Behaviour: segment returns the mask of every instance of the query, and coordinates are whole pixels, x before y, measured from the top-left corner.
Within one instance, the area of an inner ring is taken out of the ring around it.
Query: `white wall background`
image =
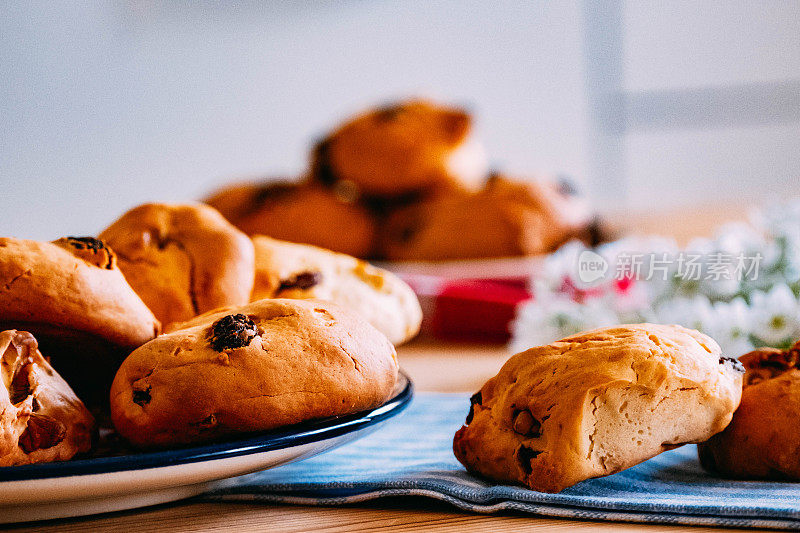
[[[362,106],[408,95],[426,95],[472,107],[494,165],[521,173],[563,172],[583,179],[602,210],[720,201],[744,196],[756,200],[800,192],[800,2],[625,2],[621,0],[540,2],[427,1],[251,2],[238,3],[135,1],[124,2],[4,2],[0,14],[0,235],[47,239],[66,234],[95,234],[126,208],[147,200],[181,201],[199,198],[213,187],[235,177],[292,175],[304,170],[307,149],[318,135]]]

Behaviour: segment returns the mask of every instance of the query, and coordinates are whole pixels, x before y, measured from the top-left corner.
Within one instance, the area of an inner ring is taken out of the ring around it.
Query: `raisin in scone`
[[[591,241],[594,228],[594,219],[588,204],[564,181],[544,179],[527,182],[517,181],[498,175],[493,175],[480,192],[447,191],[432,196],[421,202],[395,211],[388,216],[380,241],[383,255],[392,260],[441,260],[532,255],[551,252],[569,240],[575,238]]]
[[[800,445],[800,341],[788,350],[760,349],[740,357],[746,371],[741,402],[730,424],[726,429],[698,447],[701,464],[710,471],[727,477],[750,479],[800,480],[800,455],[797,450]]]
[[[218,191],[204,201],[219,210],[238,228],[249,235],[265,234],[278,239],[314,245],[359,257],[368,257],[372,255],[376,231],[376,223],[372,214],[366,207],[355,201],[352,191],[333,189],[310,183],[270,182],[261,184],[236,184]]]
[[[130,284],[164,325],[185,320],[218,307],[248,303],[253,284],[254,270],[253,246],[248,237],[234,227],[214,209],[201,204],[145,204],[129,210],[99,235],[118,255],[120,268]]]
[[[415,294],[409,286],[392,273],[350,256],[311,246],[281,241],[264,236],[254,236],[252,240],[255,248],[256,274],[252,299],[257,300],[265,298],[320,299],[330,301],[358,313],[396,345],[409,340],[418,333],[422,319],[422,312]]]
[[[678,326],[641,324],[610,327],[578,334],[544,346],[536,347],[513,356],[472,398],[466,425],[459,429],[454,438],[454,455],[470,470],[496,480],[518,482],[538,491],[558,492],[585,479],[613,474],[682,444],[701,442],[724,429],[730,421],[741,395],[742,373],[736,361],[722,356],[718,345],[706,335]]]
[[[78,453],[90,451],[94,426],[93,417],[64,380],[58,375],[39,351],[36,339],[28,332],[12,330],[0,331],[0,373],[4,387],[0,385],[0,466],[7,466],[69,460]]]
[[[275,299],[258,301],[242,307],[225,309],[197,317],[134,351],[123,363],[113,383],[111,394],[111,419],[120,434],[135,445],[143,447],[163,446],[212,440],[226,435],[267,430],[312,419],[353,413],[379,405],[389,397],[397,379],[398,367],[394,348],[385,337],[360,317],[331,303],[312,300]]]
[[[334,188],[352,188],[365,196],[396,197],[423,192],[438,188],[450,188],[471,190],[480,188],[486,176],[487,162],[482,146],[472,136],[472,120],[469,114],[461,109],[443,106],[422,100],[411,100],[371,110],[348,121],[318,144],[313,154],[312,175],[317,181]]]
[[[116,255],[99,240],[89,237],[68,237],[51,243],[0,237],[0,290],[0,329],[17,329],[31,331],[55,367],[85,402],[107,402],[108,388],[121,361],[134,349],[155,337],[160,331],[160,323],[127,282],[118,267]]]

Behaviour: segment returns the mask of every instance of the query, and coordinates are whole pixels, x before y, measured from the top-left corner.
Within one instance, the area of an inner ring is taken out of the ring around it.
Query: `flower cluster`
[[[748,222],[723,226],[713,239],[697,239],[681,250],[672,240],[660,238],[626,238],[591,249],[577,242],[569,243],[547,258],[532,278],[533,298],[520,306],[512,328],[511,348],[516,351],[547,343],[576,332],[621,323],[649,322],[682,325],[702,331],[716,340],[726,354],[738,356],[760,346],[787,347],[800,336],[800,199],[754,214]]]

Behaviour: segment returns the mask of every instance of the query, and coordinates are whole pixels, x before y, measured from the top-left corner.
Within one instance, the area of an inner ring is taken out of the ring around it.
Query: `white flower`
[[[794,340],[800,333],[800,303],[787,284],[776,284],[769,292],[753,291],[750,304],[753,322],[752,335],[764,344],[768,346],[780,347]]]
[[[745,301],[741,298],[736,298],[730,302],[716,302],[713,306],[714,319],[704,332],[713,338],[720,346],[724,354],[734,357],[738,357],[753,350],[754,347],[750,339],[751,327],[752,327],[751,312]]]
[[[713,240],[713,248],[718,251],[730,254],[764,252],[768,242],[765,238],[763,234],[750,225],[740,222],[726,224],[717,231]]]
[[[677,324],[704,332],[714,328],[714,311],[708,298],[703,295],[697,295],[690,298],[676,298],[665,301],[655,309],[655,318],[658,323],[665,324]]]
[[[533,347],[550,343],[569,335],[583,331],[611,325],[619,323],[619,318],[613,311],[600,301],[596,300],[581,304],[565,298],[537,299],[521,305],[518,310],[516,319],[511,323],[512,335],[510,349],[514,352],[519,352]]]
[[[789,202],[776,204],[769,206],[752,216],[751,220],[755,227],[761,229],[769,236],[773,238],[778,238],[782,237],[795,242],[800,241],[800,200],[794,200]]]
[[[800,304],[796,295],[800,290],[800,199],[786,204],[773,206],[754,218],[752,225],[736,224],[723,226],[713,239],[695,239],[682,251],[672,241],[659,238],[627,238],[605,244],[593,250],[577,242],[570,243],[546,258],[531,279],[535,300],[520,307],[513,328],[512,347],[517,350],[548,343],[575,332],[618,323],[649,321],[668,324],[676,323],[705,332],[717,340],[727,354],[736,356],[762,345],[784,347],[800,336]],[[603,272],[603,261],[609,264]]]

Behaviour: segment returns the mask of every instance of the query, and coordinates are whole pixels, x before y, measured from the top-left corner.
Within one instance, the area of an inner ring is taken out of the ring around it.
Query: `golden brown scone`
[[[494,174],[479,193],[445,192],[435,195],[426,201],[396,211],[389,216],[380,240],[384,256],[394,260],[440,260],[531,255],[551,252],[572,238],[588,239],[593,217],[585,201],[563,182],[544,180],[528,182],[516,181]]]
[[[138,349],[125,360],[114,381],[111,393],[111,418],[119,433],[135,445],[143,447],[164,446],[210,440],[226,435],[267,430],[312,419],[353,413],[379,405],[390,396],[397,378],[398,368],[394,348],[383,335],[358,316],[331,303],[312,300],[275,299],[258,301],[242,307],[225,309],[197,317]]]
[[[267,197],[271,194],[279,195],[282,189],[289,190],[293,189],[295,184],[287,182],[280,181],[276,182],[242,182],[224,186],[212,192],[203,202],[219,211],[225,218],[235,224],[238,219],[248,214]],[[271,185],[275,188],[270,192]]]
[[[261,184],[239,184],[219,191],[205,201],[210,205],[222,208],[233,224],[249,235],[261,234],[288,241],[311,244],[358,257],[368,257],[372,254],[376,230],[376,224],[370,211],[342,193],[314,184],[280,182]]]
[[[742,356],[740,360],[746,369],[741,403],[730,425],[723,431],[698,447],[701,464],[710,471],[732,478],[757,479],[800,480],[800,456],[798,449],[800,442],[800,341],[789,350],[760,349]]]
[[[244,304],[249,301],[254,275],[254,251],[250,239],[230,224],[215,210],[202,204],[144,204],[130,210],[99,235],[118,254],[119,266],[129,283],[164,325],[185,320],[202,313],[219,307]]]
[[[478,189],[484,180],[487,168],[486,158],[482,148],[471,135],[471,117],[462,109],[447,107],[422,100],[412,100],[368,111],[350,120],[317,145],[313,155],[312,176],[325,185],[353,187],[365,196],[396,197],[438,188]]]
[[[50,356],[55,367],[85,402],[107,401],[108,388],[115,372],[124,357],[134,349],[155,337],[160,331],[160,323],[129,285],[118,267],[116,255],[99,240],[88,237],[79,238],[69,237],[51,243],[0,237],[0,329],[19,329],[29,331],[36,336],[42,349]]]
[[[411,288],[394,274],[353,257],[312,246],[292,243],[263,236],[253,236],[256,258],[256,276],[251,300],[267,298],[318,299],[329,301],[356,312],[397,345],[411,339],[418,333],[422,319],[422,312],[416,296]]]
[[[724,429],[730,421],[741,395],[742,373],[734,361],[721,355],[719,346],[706,335],[678,326],[639,324],[603,328],[565,338],[549,345],[533,348],[512,357],[494,378],[490,379],[472,399],[466,423],[454,436],[454,454],[469,470],[497,480],[518,482],[538,491],[558,492],[585,479],[613,474],[685,443],[701,442]]]
[[[0,387],[0,466],[7,466],[69,460],[78,453],[90,451],[94,426],[93,417],[64,380],[58,375],[39,351],[35,338],[28,332],[12,330],[0,331],[0,373],[4,386]]]

